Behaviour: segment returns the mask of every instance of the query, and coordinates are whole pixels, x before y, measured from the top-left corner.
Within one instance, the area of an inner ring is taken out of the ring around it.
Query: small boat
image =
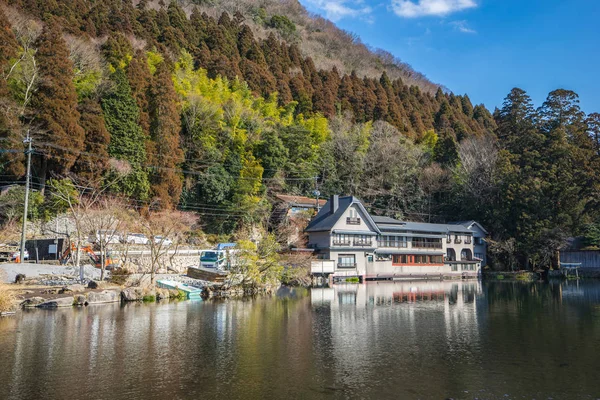
[[[179,282],[171,280],[157,280],[158,286],[162,288],[179,290],[183,291],[186,295],[187,299],[201,299],[202,289]]]

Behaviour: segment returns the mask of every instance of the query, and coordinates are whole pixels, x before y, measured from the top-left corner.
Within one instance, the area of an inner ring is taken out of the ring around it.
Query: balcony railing
[[[452,241],[452,239],[448,238],[446,240],[447,245],[448,243],[449,245]]]
[[[360,218],[358,217],[347,217],[346,222],[349,225],[360,225]]]
[[[333,240],[333,245],[336,246],[349,246],[351,245],[351,241],[349,240]]]
[[[418,242],[413,241],[412,243],[412,247],[415,248],[428,248],[441,249],[442,247],[442,243],[440,242]]]
[[[455,244],[459,244],[463,242],[462,241],[460,238],[455,238],[454,242]]]
[[[354,242],[354,246],[371,246],[373,242],[370,240],[355,240]]]
[[[378,241],[378,247],[389,248],[406,248],[407,246],[407,242],[403,242],[397,241],[396,242],[392,241]]]
[[[338,263],[337,266],[339,268],[356,268],[357,264],[355,263]]]
[[[472,243],[472,239],[471,238],[467,238],[466,240],[465,238],[465,244],[470,244]]]

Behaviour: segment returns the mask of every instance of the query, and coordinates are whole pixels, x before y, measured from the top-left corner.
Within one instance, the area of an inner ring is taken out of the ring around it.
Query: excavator
[[[80,250],[88,255],[90,259],[93,263],[96,268],[101,268],[101,257],[94,252],[94,251],[91,245],[80,247]],[[77,251],[76,245],[72,242],[70,248],[69,246],[62,255],[60,259],[61,264],[66,264]],[[107,253],[105,259],[104,265],[105,269],[113,269],[117,267],[118,263],[111,257],[110,253]]]

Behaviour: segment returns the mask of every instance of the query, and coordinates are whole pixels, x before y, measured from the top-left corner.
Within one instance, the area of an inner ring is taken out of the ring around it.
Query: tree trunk
[[[100,245],[100,253],[101,273],[100,280],[102,281],[104,280],[105,268],[105,263],[106,265],[105,258],[105,247],[103,242],[101,240]]]
[[[48,165],[48,161],[46,156],[42,154],[41,159],[39,176],[40,184],[40,188],[39,190],[42,196],[46,195],[45,194],[46,181]]]

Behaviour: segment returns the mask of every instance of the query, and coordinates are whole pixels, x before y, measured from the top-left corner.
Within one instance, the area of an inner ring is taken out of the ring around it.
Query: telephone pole
[[[28,130],[27,134],[27,138],[22,142],[28,145],[28,148],[26,152],[27,156],[26,184],[25,191],[25,195],[24,208],[22,230],[21,236],[20,253],[20,263],[24,263],[24,257],[26,237],[26,233],[28,210],[28,204],[29,192],[30,180],[31,162],[32,144],[32,140],[30,136]]]
[[[320,210],[319,200],[320,192],[318,189],[318,176],[316,176],[314,177],[315,183],[315,187],[314,194],[316,198],[316,202],[317,212],[321,211]]]

